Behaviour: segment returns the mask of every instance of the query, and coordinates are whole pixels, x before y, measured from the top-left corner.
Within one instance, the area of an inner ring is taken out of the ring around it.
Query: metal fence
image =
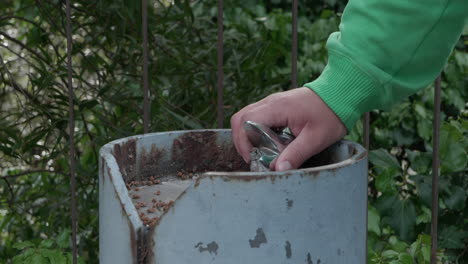
[[[66,14],[67,54],[68,82],[69,112],[70,153],[69,155],[71,190],[72,239],[73,255],[73,263],[77,263],[77,245],[76,241],[77,227],[76,181],[75,149],[74,134],[75,120],[73,104],[73,100],[74,96],[72,78],[72,39],[71,0],[66,0]],[[431,253],[431,264],[436,264],[437,244],[438,190],[439,186],[439,144],[440,122],[441,86],[441,80],[440,76],[435,81],[435,103],[434,108],[432,174],[432,194]],[[144,133],[148,133],[150,125],[150,101],[148,65],[148,0],[141,0],[142,8],[142,29],[143,41],[142,45],[143,57],[143,77],[142,86],[144,97],[143,107],[144,107],[143,119],[144,125]],[[223,82],[224,78],[223,65],[223,16],[224,0],[218,0],[217,26],[218,30],[217,49],[217,122],[218,128],[223,128],[224,113]],[[291,88],[297,88],[297,65],[298,43],[298,0],[292,0],[292,42],[291,59],[292,63],[291,72]],[[370,113],[365,113],[363,119],[363,143],[366,149],[369,150],[370,118]]]

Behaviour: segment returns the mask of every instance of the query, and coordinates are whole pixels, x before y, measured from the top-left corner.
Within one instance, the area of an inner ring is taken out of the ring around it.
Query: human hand
[[[231,117],[231,124],[233,139],[236,149],[246,162],[250,163],[250,153],[252,146],[247,137],[243,127],[244,121],[252,121],[272,128],[281,127],[289,127],[291,131],[296,137],[276,159],[271,163],[270,168],[278,171],[282,171],[299,168],[307,159],[320,152],[346,135],[346,128],[339,118],[335,114],[322,100],[317,94],[308,88],[304,87],[283,92],[275,93],[253,104],[247,106]]]

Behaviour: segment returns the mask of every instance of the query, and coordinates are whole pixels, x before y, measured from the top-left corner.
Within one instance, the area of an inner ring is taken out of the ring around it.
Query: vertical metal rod
[[[369,151],[370,145],[370,113],[368,112],[366,112],[362,120],[363,124],[363,143],[366,150]],[[364,245],[365,249],[365,253],[367,257],[368,252],[367,246],[368,236],[368,235],[366,231],[366,245]],[[368,225],[368,202],[366,205],[366,228]],[[368,261],[366,257],[366,264],[368,263]]]
[[[439,154],[440,121],[441,92],[441,75],[435,80],[435,99],[434,104],[433,127],[433,146],[432,169],[432,210],[431,233],[431,264],[437,264],[437,242],[438,234],[437,230],[438,226],[438,206],[439,184],[439,169],[440,165]]]
[[[368,150],[369,150],[370,142],[370,114],[371,113],[367,112],[364,114],[363,123],[363,141],[364,147]]]
[[[148,0],[142,0],[142,29],[143,41],[142,45],[143,51],[143,78],[144,106],[143,104],[144,109],[143,118],[144,132],[145,134],[149,132],[150,123],[149,118],[150,120],[150,111],[149,90],[148,67],[148,11],[147,13]]]
[[[224,105],[223,82],[224,78],[223,65],[223,0],[218,0],[218,7],[217,22],[218,26],[217,47],[217,124],[218,128],[223,128],[224,124]]]
[[[70,153],[69,153],[71,189],[71,205],[72,227],[72,239],[73,259],[73,263],[76,264],[77,262],[77,245],[76,241],[77,227],[77,217],[76,194],[76,186],[75,163],[75,154],[74,131],[75,127],[74,110],[74,94],[72,80],[72,38],[71,15],[71,5],[70,0],[66,0],[66,23],[67,45],[67,59],[68,81],[67,79],[69,106],[69,137]]]
[[[291,69],[291,83],[292,89],[297,88],[297,63],[298,43],[298,35],[297,31],[298,23],[298,2],[297,0],[293,0],[292,3],[292,42]]]

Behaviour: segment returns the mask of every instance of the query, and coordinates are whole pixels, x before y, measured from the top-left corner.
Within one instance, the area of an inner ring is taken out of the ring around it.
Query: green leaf
[[[444,198],[444,203],[446,204],[448,208],[455,210],[463,210],[466,204],[467,195],[465,190],[462,187],[458,186],[454,186],[448,191],[450,192],[446,195],[448,196]]]
[[[425,206],[430,207],[432,202],[432,186],[431,181],[432,183],[432,178],[428,175],[415,175],[410,177],[415,182],[417,193],[417,195],[420,200]]]
[[[461,230],[455,226],[446,226],[448,227],[444,227],[440,233],[439,246],[439,247],[443,248],[454,249],[459,249],[464,247],[464,239],[468,237],[468,232],[463,230]]]
[[[30,241],[22,241],[24,242],[19,242],[14,244],[13,247],[14,248],[21,250],[22,250],[29,247],[35,247],[35,244]]]
[[[463,170],[466,166],[467,160],[468,159],[467,148],[464,138],[463,134],[454,126],[450,124],[445,123],[441,128],[440,135],[440,153],[441,165],[442,173],[447,172],[454,172]]]
[[[36,249],[30,248],[27,249],[19,255],[16,256],[12,259],[13,263],[13,264],[17,264],[30,263],[30,262],[25,261],[34,254],[36,253]]]
[[[399,253],[397,251],[391,250],[386,250],[384,251],[383,251],[381,255],[384,259],[389,260],[398,259]]]
[[[369,155],[369,159],[371,163],[375,166],[379,168],[391,168],[400,169],[400,165],[397,159],[392,155],[385,149],[376,149],[378,150],[374,150],[370,151]]]
[[[399,252],[405,252],[408,247],[410,247],[406,243],[399,240],[394,236],[391,236],[388,241],[391,246],[392,244],[392,249],[393,249]]]
[[[413,263],[413,258],[407,253],[401,253],[399,256],[399,260],[400,262],[398,263],[405,264],[413,264],[414,262]]]
[[[399,199],[398,195],[383,195],[377,199],[375,206],[379,211],[382,217],[382,220],[390,225],[397,233],[401,239],[407,241],[413,237],[414,230],[416,218],[417,216],[416,212],[415,207],[412,201],[408,199],[402,200]]]
[[[79,110],[81,111],[85,109],[91,109],[95,106],[99,104],[99,102],[97,100],[93,99],[91,100],[84,100],[81,102],[80,102],[79,106]]]
[[[53,240],[48,239],[46,240],[41,241],[40,246],[40,247],[45,248],[51,248],[54,242]]]
[[[28,263],[41,264],[49,264],[49,262],[47,258],[43,256],[42,255],[42,254],[38,251],[30,257],[30,262]]]
[[[409,251],[410,255],[414,258],[416,257],[420,249],[421,245],[419,241],[420,240],[416,240],[416,241],[412,243],[409,249]]]
[[[396,184],[395,181],[395,177],[399,175],[399,170],[393,167],[390,167],[386,168],[380,173],[375,177],[376,182],[375,185],[377,190],[385,194],[392,194],[397,192]]]
[[[69,246],[70,235],[70,231],[69,229],[65,229],[57,236],[56,241],[57,245],[61,248],[68,248]]]
[[[60,250],[51,250],[47,249],[42,251],[42,256],[46,257],[49,261],[51,264],[60,263],[67,263],[67,259],[66,258]]]
[[[423,260],[427,263],[429,263],[430,259],[431,251],[430,244],[428,245],[423,245],[421,249],[421,254],[423,258]]]
[[[379,236],[381,235],[380,222],[380,217],[377,210],[373,206],[369,205],[368,208],[368,230],[369,232],[373,232]]]
[[[406,152],[408,156],[408,160],[410,161],[411,167],[413,170],[417,172],[422,174],[427,172],[430,171],[432,164],[432,154],[428,152],[413,151],[406,148],[405,152]]]
[[[430,223],[432,215],[431,214],[431,210],[428,208],[424,206],[422,206],[421,211],[422,209],[422,213],[418,215],[417,220],[416,218],[416,223],[417,225],[423,223]]]

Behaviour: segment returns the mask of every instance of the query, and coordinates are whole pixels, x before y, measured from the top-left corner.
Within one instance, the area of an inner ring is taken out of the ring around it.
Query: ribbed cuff
[[[304,85],[311,89],[320,96],[323,101],[330,107],[341,120],[350,132],[362,114],[378,106],[379,91],[384,92],[380,88],[380,83],[351,60],[344,55],[337,52],[330,52],[328,63],[321,75],[317,79]]]

